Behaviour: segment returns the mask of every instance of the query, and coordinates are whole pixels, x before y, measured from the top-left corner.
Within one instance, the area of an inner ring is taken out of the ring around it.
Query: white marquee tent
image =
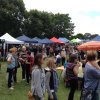
[[[25,42],[21,41],[20,41],[14,38],[10,35],[8,33],[4,34],[4,35],[0,37],[0,39],[4,39],[6,44],[23,44]]]
[[[78,37],[76,40],[76,42],[82,42],[82,39],[81,41]]]

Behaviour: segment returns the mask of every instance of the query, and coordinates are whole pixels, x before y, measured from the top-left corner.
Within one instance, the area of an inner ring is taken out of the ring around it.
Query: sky
[[[84,33],[99,34],[100,36],[100,0],[23,0],[25,4],[25,6],[28,11],[32,9],[36,9],[40,11],[44,11],[51,12],[55,14],[56,13],[60,13],[67,14],[67,12],[72,19],[72,21],[75,25],[76,26],[74,30],[75,34],[79,33],[83,33],[84,35]]]

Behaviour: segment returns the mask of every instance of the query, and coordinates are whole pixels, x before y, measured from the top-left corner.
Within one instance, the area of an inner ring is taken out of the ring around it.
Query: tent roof
[[[16,38],[17,39],[25,42],[32,43],[36,43],[38,41],[33,40],[25,35],[23,35]]]
[[[75,40],[78,42],[82,42],[82,40],[78,38]]]
[[[5,34],[4,35],[0,37],[0,39],[4,39],[6,43],[11,44],[23,44],[25,42],[21,41],[20,41],[16,39],[7,33]]]
[[[41,40],[41,43],[44,44],[50,44],[55,43],[47,38],[45,38]]]
[[[82,40],[81,40],[77,38],[78,39],[72,39],[71,42],[75,43],[82,42]]]
[[[32,38],[33,41],[38,41],[36,42],[41,43],[41,39],[37,37]]]
[[[92,38],[92,41],[100,41],[100,36],[96,36],[93,40]]]
[[[61,44],[65,43],[60,40],[54,37],[50,39],[52,41],[56,43],[63,43]]]
[[[65,43],[70,41],[66,38],[59,37],[61,38],[58,39]]]
[[[76,41],[77,43],[76,39],[72,39],[71,42],[75,43]]]

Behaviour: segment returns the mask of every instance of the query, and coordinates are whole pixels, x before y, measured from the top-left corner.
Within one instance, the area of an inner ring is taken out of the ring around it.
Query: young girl
[[[48,69],[47,71],[46,69],[46,87],[48,94],[48,100],[58,100],[57,97],[56,93],[58,88],[58,82],[59,84],[58,80],[58,76],[55,68],[56,68],[55,62],[53,58],[49,58],[47,63]]]

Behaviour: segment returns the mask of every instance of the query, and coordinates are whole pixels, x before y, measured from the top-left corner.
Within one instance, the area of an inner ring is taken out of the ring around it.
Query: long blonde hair
[[[50,68],[55,68],[56,67],[54,58],[48,58],[47,62],[47,66]]]

